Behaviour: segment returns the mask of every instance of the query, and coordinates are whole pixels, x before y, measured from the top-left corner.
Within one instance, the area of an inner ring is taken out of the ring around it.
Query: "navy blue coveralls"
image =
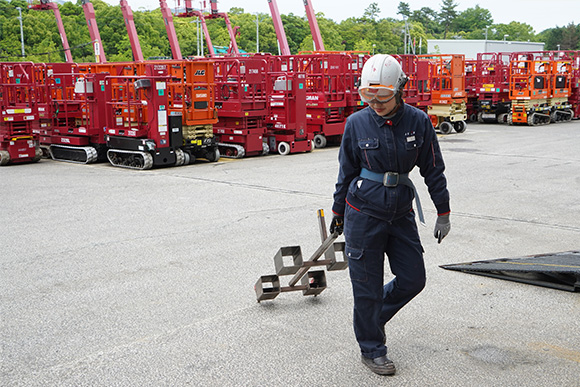
[[[425,284],[425,271],[422,246],[419,237],[412,205],[414,194],[413,189],[400,183],[395,187],[387,187],[376,181],[360,177],[362,167],[377,173],[393,172],[408,173],[417,165],[423,177],[439,215],[449,213],[449,195],[444,171],[445,167],[434,128],[427,115],[418,109],[401,102],[401,106],[391,119],[386,119],[378,115],[369,107],[350,115],[347,120],[339,153],[340,168],[334,196],[333,213],[344,216],[345,252],[347,256],[354,298],[354,332],[364,357],[374,358],[386,355],[384,326],[400,309],[423,289]],[[384,258],[386,252],[391,271],[396,277],[384,286]]]

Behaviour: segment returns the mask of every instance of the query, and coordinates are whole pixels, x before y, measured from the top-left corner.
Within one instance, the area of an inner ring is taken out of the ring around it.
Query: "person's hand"
[[[344,226],[344,216],[334,215],[332,220],[330,224],[330,233],[332,234],[336,231],[340,236],[343,232]]]
[[[440,244],[443,239],[449,232],[451,228],[450,219],[450,214],[444,214],[446,215],[442,215],[438,216],[435,226],[434,232],[434,236],[437,240],[438,238],[438,244],[439,242]]]

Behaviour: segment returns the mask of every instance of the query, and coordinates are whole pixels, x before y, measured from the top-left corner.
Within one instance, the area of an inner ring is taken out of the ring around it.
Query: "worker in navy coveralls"
[[[408,174],[417,165],[438,213],[434,234],[440,243],[450,230],[450,209],[444,163],[433,126],[427,114],[402,102],[402,94],[407,78],[397,60],[388,55],[375,55],[364,64],[359,94],[368,107],[348,117],[339,153],[340,168],[334,196],[333,213],[330,232],[344,233],[354,300],[354,331],[361,350],[363,363],[376,374],[389,375],[395,374],[395,365],[387,356],[385,325],[398,311],[425,287],[425,271],[422,248],[411,201],[415,198],[419,218],[423,221],[417,194]],[[396,277],[384,286],[384,254],[388,257],[391,272]]]

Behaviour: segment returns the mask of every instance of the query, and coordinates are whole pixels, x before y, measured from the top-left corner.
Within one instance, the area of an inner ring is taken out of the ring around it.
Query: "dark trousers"
[[[350,274],[354,298],[354,316],[353,320],[355,335],[361,349],[362,355],[369,358],[384,356],[387,352],[384,342],[383,327],[397,312],[425,287],[425,270],[423,258],[423,250],[419,237],[414,213],[410,212],[402,218],[389,222],[363,214],[347,205],[345,216],[345,227],[344,231],[346,244],[345,252],[348,258]],[[384,269],[385,253],[388,259],[391,271],[396,277],[388,283],[384,285]]]

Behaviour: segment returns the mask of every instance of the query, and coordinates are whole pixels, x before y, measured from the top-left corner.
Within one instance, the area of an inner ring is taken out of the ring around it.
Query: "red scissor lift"
[[[271,153],[277,150],[280,155],[286,155],[290,153],[309,152],[314,148],[313,134],[308,132],[306,113],[306,74],[298,71],[294,56],[272,56],[268,62],[269,66],[268,73],[272,87],[271,91],[268,95],[267,139]]]
[[[55,160],[73,162],[86,164],[105,160],[106,148],[103,129],[105,125],[104,115],[99,113],[103,110],[105,97],[104,90],[104,74],[82,74],[78,65],[69,63],[37,64],[37,74],[42,80],[42,106],[39,106],[43,114],[39,131],[42,145],[48,148],[50,157]]]
[[[106,118],[106,140],[109,147],[107,154],[109,161],[115,166],[143,170],[162,165],[183,165],[185,161],[184,152],[180,149],[183,140],[181,127],[182,123],[181,116],[170,116],[167,109],[169,102],[167,90],[167,84],[170,79],[168,75],[157,75],[150,64],[145,67],[148,75],[120,76],[107,76],[105,82],[105,91],[108,97],[105,114]]]
[[[313,135],[315,147],[322,148],[327,145],[328,138],[339,139],[343,133],[345,121],[347,116],[347,106],[348,98],[347,93],[350,73],[349,68],[351,57],[346,54],[319,52],[310,54],[305,54],[294,56],[294,71],[306,73],[306,104],[308,132]]]
[[[577,118],[580,117],[580,51],[574,51],[567,54],[571,57],[572,64],[571,85],[571,90],[570,94],[569,101],[572,106],[573,117]]]
[[[477,60],[465,60],[465,83],[467,103],[466,102],[467,114],[468,119],[471,123],[477,120],[478,95],[477,90]]]
[[[125,62],[82,65],[81,70],[85,73],[105,73],[116,79],[116,77],[157,76],[166,77],[168,82],[162,83],[166,89],[156,89],[156,93],[167,94],[167,104],[163,106],[168,112],[169,117],[178,116],[183,120],[181,129],[183,140],[178,150],[177,165],[182,165],[182,151],[184,164],[194,163],[197,158],[205,158],[210,161],[219,161],[220,155],[216,140],[213,133],[213,126],[217,121],[217,113],[215,108],[213,62],[208,60],[197,60],[193,61],[179,60],[166,60],[168,61]],[[114,86],[111,90],[115,95],[107,95],[107,99],[113,98],[133,98],[133,94],[121,95]],[[135,117],[128,117],[124,124],[128,127],[132,125],[138,125]],[[154,165],[167,165],[172,163],[154,158]],[[140,169],[148,169],[134,166],[123,165],[118,166]],[[143,166],[151,167],[148,162],[143,162]],[[122,136],[127,136],[129,132],[123,132]],[[121,160],[123,156],[118,156],[115,160]]]
[[[34,64],[30,62],[21,62],[17,63],[0,63],[0,165],[5,165],[9,163],[38,162],[42,156],[42,152],[39,146],[37,137],[32,131],[38,127],[38,107],[36,103],[36,83],[34,77]]]
[[[479,100],[477,116],[477,121],[481,123],[488,122],[496,122],[505,123],[511,107],[511,101],[509,95],[509,73],[510,53],[478,53],[476,67],[476,85],[477,95]]]
[[[216,100],[215,105],[218,112],[218,121],[214,126],[214,133],[218,139],[220,154],[227,157],[240,158],[245,156],[264,155],[269,153],[269,145],[265,142],[266,126],[266,119],[268,115],[268,95],[272,88],[269,81],[270,77],[267,72],[269,57],[256,55],[252,57],[222,58],[211,58],[214,62],[215,90]]]
[[[368,52],[351,51],[345,53],[350,56],[350,61],[345,79],[347,84],[346,93],[346,109],[345,114],[347,117],[351,114],[364,108],[364,103],[362,101],[358,92],[362,70],[365,63],[370,57]]]

